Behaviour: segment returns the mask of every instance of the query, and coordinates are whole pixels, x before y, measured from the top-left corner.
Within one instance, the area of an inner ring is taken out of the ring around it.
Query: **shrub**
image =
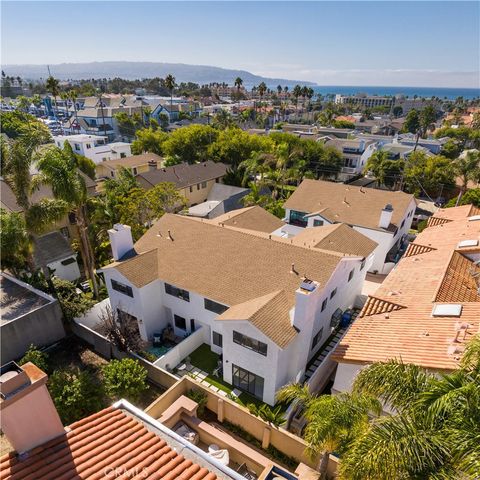
[[[40,350],[34,345],[32,344],[26,352],[20,361],[18,365],[23,365],[26,363],[31,362],[44,372],[47,372],[48,368],[48,354]]]
[[[147,377],[147,370],[136,360],[128,358],[120,360],[112,360],[102,368],[105,390],[108,396],[114,400],[124,398],[130,401],[136,401],[143,392],[149,388],[146,381]]]
[[[103,393],[100,385],[95,380],[91,373],[87,371],[81,371],[78,368],[57,370],[49,377],[48,386],[51,395],[61,419],[64,424],[69,424],[97,411],[103,407]]]
[[[208,399],[208,397],[206,393],[199,390],[194,390],[192,389],[187,392],[187,397],[191,399],[197,403],[198,405],[197,412],[198,416],[202,417],[203,416]]]

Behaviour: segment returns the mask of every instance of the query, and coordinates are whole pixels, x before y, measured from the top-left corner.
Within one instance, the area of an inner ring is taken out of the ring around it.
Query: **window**
[[[222,335],[217,332],[213,331],[212,332],[212,340],[213,344],[221,348],[223,347],[223,339]]]
[[[334,297],[335,296],[337,292],[337,288],[336,288],[331,292],[330,297],[330,299]]]
[[[68,228],[69,227],[62,227],[60,230],[61,234],[66,238],[68,239],[70,238],[70,234]]]
[[[324,311],[326,307],[328,302],[328,298],[325,298],[323,302],[322,303],[321,307],[321,311]]]
[[[193,319],[190,319],[190,330],[192,333],[195,332],[196,328],[195,323],[195,319],[191,318]]]
[[[404,224],[405,226],[405,221],[404,219],[401,223],[400,228],[403,228]]]
[[[202,182],[201,185],[202,190],[203,189],[207,187],[207,182]]]
[[[131,287],[127,285],[123,284],[112,279],[111,282],[112,288],[117,291],[125,295],[129,296],[133,298],[133,291]]]
[[[352,269],[349,274],[348,279],[348,281],[349,283],[352,279],[354,275],[354,269]]]
[[[229,307],[226,306],[206,298],[204,300],[204,305],[205,309],[213,312],[219,314],[221,314],[226,311]]]
[[[190,193],[194,192],[193,191],[193,186],[190,186],[189,189]]]
[[[360,270],[360,271],[364,269],[362,268],[364,268],[366,263],[366,259],[363,259],[361,263]]]
[[[323,221],[318,219],[314,219],[313,224],[314,227],[323,226],[324,224],[324,222]]]
[[[233,364],[232,365],[232,375],[233,385],[238,388],[251,394],[260,399],[263,399],[264,380],[263,378],[244,369]]]
[[[318,333],[313,337],[311,350],[313,350],[321,339],[323,335],[323,326]]]
[[[167,283],[165,283],[165,292],[170,295],[174,296],[188,302],[190,301],[189,294],[189,292],[185,290],[176,287]]]
[[[293,225],[301,226],[302,227],[306,227],[307,225],[307,221],[305,218],[306,213],[304,212],[300,212],[292,210],[290,213],[289,223]]]
[[[179,328],[179,329],[187,331],[186,330],[186,319],[178,315],[174,314],[174,321],[175,327]]]
[[[122,152],[120,154],[120,158],[126,158],[126,153]]]
[[[197,190],[200,190],[200,184],[197,184]]]
[[[86,144],[86,148],[89,149],[91,148],[91,144]]]
[[[233,342],[238,344],[244,347],[254,351],[264,356],[267,356],[267,350],[268,346],[264,343],[250,337],[242,334],[236,331],[233,331]]]
[[[76,143],[74,145],[75,150],[80,151],[80,145]]]
[[[114,177],[114,171],[109,172],[111,173],[111,177]]]
[[[75,263],[76,261],[74,257],[71,257],[66,259],[62,261],[61,260],[61,264],[65,266]]]
[[[133,174],[136,175],[137,175],[138,171],[136,167],[133,167]]]
[[[68,215],[69,222],[71,225],[75,225],[76,223],[76,214],[73,212],[69,212]]]

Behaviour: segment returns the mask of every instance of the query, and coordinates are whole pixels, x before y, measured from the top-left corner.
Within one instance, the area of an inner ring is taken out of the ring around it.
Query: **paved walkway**
[[[177,376],[182,377],[188,375],[196,380],[203,385],[222,396],[227,397],[228,393],[211,384],[208,378],[206,378],[210,375],[206,372],[192,365],[187,365],[184,370],[178,371],[176,373]],[[231,394],[237,397],[242,393],[240,390],[234,389],[231,390]]]

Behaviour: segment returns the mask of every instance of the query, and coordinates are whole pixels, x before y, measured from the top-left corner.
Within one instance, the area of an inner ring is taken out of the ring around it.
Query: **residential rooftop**
[[[146,153],[122,158],[114,159],[101,162],[99,165],[106,166],[115,169],[121,167],[130,168],[147,164],[150,162],[156,162],[160,166],[163,159],[159,155],[152,153]]]
[[[227,168],[226,164],[211,161],[195,164],[190,164],[184,163],[139,174],[135,177],[143,188],[149,189],[162,182],[172,182],[176,184],[177,188],[183,188],[203,182],[223,177],[226,172]]]
[[[284,204],[284,208],[311,214],[319,214],[331,223],[344,223],[384,231],[379,225],[379,220],[382,209],[389,203],[393,208],[392,221],[387,231],[394,231],[400,227],[400,222],[414,198],[413,196],[399,191],[394,192],[353,186],[339,183],[317,180],[305,179]]]
[[[282,227],[284,224],[280,219],[258,206],[253,206],[235,210],[219,216],[209,221],[215,225],[235,227],[244,229],[270,233],[277,229]]]
[[[339,344],[333,356],[338,362],[368,363],[396,358],[428,368],[440,370],[452,370],[457,366],[468,340],[479,331],[480,319],[480,266],[475,261],[480,256],[480,209],[469,205],[439,210],[429,220],[429,225],[409,246],[403,258],[373,295],[369,297],[359,317]]]

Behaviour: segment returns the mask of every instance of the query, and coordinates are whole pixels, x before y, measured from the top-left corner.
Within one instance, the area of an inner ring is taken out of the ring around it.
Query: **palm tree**
[[[258,91],[260,96],[260,100],[261,102],[263,101],[263,97],[266,91],[267,91],[267,87],[265,83],[266,82],[261,82],[258,87]]]
[[[165,87],[169,90],[171,99],[170,104],[170,115],[172,115],[173,101],[173,91],[176,85],[176,81],[175,77],[171,74],[168,74],[165,78]]]
[[[281,85],[277,85],[277,90],[279,98],[281,94],[283,90],[283,89]]]
[[[462,182],[460,191],[455,205],[458,206],[463,195],[467,189],[469,181],[480,182],[480,155],[478,151],[468,151],[465,156],[457,158],[453,163],[455,172]]]
[[[55,110],[57,118],[58,117],[57,96],[58,96],[60,92],[59,85],[59,81],[52,76],[50,75],[47,79],[45,86],[46,90],[53,96],[54,100]]]
[[[330,454],[334,452],[340,455],[347,451],[349,447],[356,437],[361,435],[368,428],[369,414],[377,415],[381,413],[381,403],[370,395],[363,395],[344,393],[336,395],[315,395],[310,393],[307,385],[293,384],[283,387],[277,394],[277,400],[283,402],[297,401],[304,412],[304,416],[307,421],[304,434],[304,438],[307,444],[307,454],[314,459],[320,454],[320,463],[318,469],[322,480],[326,478],[328,464]]]
[[[44,150],[39,157],[37,164],[40,173],[36,180],[36,184],[45,184],[50,185],[55,199],[65,202],[75,214],[76,222],[80,240],[80,249],[85,268],[92,283],[93,292],[96,299],[98,296],[98,287],[94,271],[95,266],[94,261],[93,252],[88,235],[87,197],[87,190],[83,174],[78,170],[76,160],[74,155],[69,155],[66,149],[62,150],[57,147],[49,147]]]
[[[297,84],[294,88],[293,91],[293,95],[295,99],[296,109],[296,115],[298,119],[298,98],[301,96],[302,92],[302,88],[301,86]]]
[[[243,84],[243,80],[239,77],[237,77],[234,82],[234,84],[237,88],[237,92],[239,93],[240,89]]]
[[[378,396],[393,409],[394,414],[373,420],[368,430],[358,437],[342,460],[341,473],[351,480],[370,479],[411,478],[422,479],[432,478],[447,479],[475,479],[480,467],[480,336],[476,335],[468,344],[459,369],[447,374],[429,372],[418,366],[394,361],[373,364],[360,372],[355,381],[353,390],[355,394],[366,394]]]
[[[77,92],[75,89],[71,89],[68,93],[68,97],[72,102],[74,110],[75,118],[78,125],[78,117],[77,104],[76,104],[78,97]]]

